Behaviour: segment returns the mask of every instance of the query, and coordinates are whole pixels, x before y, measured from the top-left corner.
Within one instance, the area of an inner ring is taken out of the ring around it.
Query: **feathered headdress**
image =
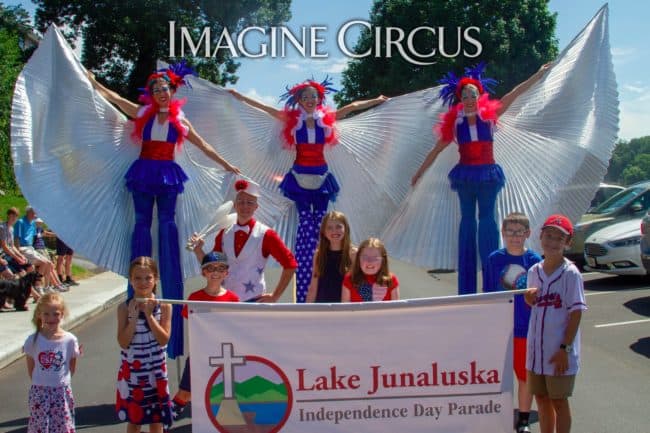
[[[299,96],[306,87],[313,87],[317,92],[321,103],[325,100],[325,96],[330,93],[333,93],[339,91],[332,87],[332,81],[329,76],[326,76],[324,80],[320,83],[313,80],[307,80],[290,88],[286,86],[286,92],[280,96],[280,101],[285,101],[285,109],[294,108],[298,103]]]
[[[149,75],[146,81],[146,86],[143,88],[139,88],[140,92],[139,101],[146,105],[150,104],[152,101],[149,89],[157,80],[162,79],[168,82],[171,88],[175,90],[182,85],[186,85],[191,88],[189,81],[185,79],[185,76],[190,75],[197,75],[195,71],[186,64],[186,60],[184,59],[180,62],[175,64],[171,64],[166,68],[160,69]]]
[[[466,66],[464,76],[459,78],[453,72],[449,72],[437,82],[445,86],[440,91],[439,96],[447,105],[452,106],[456,101],[461,99],[461,94],[462,88],[466,85],[471,84],[477,87],[480,95],[485,92],[492,93],[492,86],[497,84],[497,80],[481,76],[486,66],[486,62],[482,62],[472,68]]]

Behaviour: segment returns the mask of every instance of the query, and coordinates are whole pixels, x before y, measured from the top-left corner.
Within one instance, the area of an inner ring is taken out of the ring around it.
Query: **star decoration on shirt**
[[[261,275],[263,273],[264,269],[264,267],[259,267],[261,268],[257,268],[258,275],[259,274]]]
[[[253,281],[248,280],[250,281],[246,283],[244,283],[245,291],[245,293],[250,292],[254,292],[255,284],[251,282]]]

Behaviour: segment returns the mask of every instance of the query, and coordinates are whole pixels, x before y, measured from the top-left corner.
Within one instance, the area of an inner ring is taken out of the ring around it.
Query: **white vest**
[[[264,270],[267,260],[262,253],[262,245],[264,236],[269,227],[256,221],[252,229],[249,237],[238,256],[235,255],[234,247],[235,241],[236,224],[224,230],[222,238],[222,251],[228,256],[229,269],[229,273],[224,282],[225,288],[237,294],[242,302],[252,298],[265,294],[266,288],[264,274]]]

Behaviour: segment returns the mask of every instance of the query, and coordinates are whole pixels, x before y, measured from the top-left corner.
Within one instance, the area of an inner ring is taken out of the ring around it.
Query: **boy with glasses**
[[[511,213],[505,217],[502,223],[501,232],[505,247],[490,254],[487,261],[484,291],[489,292],[522,289],[527,288],[527,273],[532,266],[542,260],[538,254],[526,248],[525,241],[530,237],[530,225],[528,217],[521,213]],[[526,382],[526,353],[528,326],[530,315],[530,308],[525,302],[523,295],[516,295],[514,303],[514,318],[513,365],[518,384],[518,418],[516,426],[516,433],[530,433],[529,418],[533,397],[528,390]]]
[[[203,257],[201,264],[201,274],[206,280],[206,287],[192,293],[188,298],[189,301],[232,302],[239,302],[239,297],[234,293],[224,288],[222,284],[228,274],[229,265],[227,256],[222,252],[210,252]],[[185,365],[181,380],[179,384],[179,389],[172,401],[172,415],[175,420],[179,419],[187,404],[191,399],[190,364],[190,359],[188,355]],[[188,318],[188,309],[186,304],[182,312],[183,317]]]

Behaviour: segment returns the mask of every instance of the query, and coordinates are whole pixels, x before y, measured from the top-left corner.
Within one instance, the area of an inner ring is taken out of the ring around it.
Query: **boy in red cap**
[[[529,324],[526,367],[528,387],[535,398],[538,407],[541,433],[569,433],[571,428],[571,414],[568,398],[572,393],[580,359],[580,336],[578,330],[583,310],[587,309],[584,296],[582,276],[576,266],[563,256],[565,249],[570,245],[573,234],[573,225],[566,216],[557,214],[549,216],[542,227],[540,237],[544,260],[532,267],[528,274],[528,290],[525,295],[526,302],[531,306],[531,316]]]
[[[206,286],[203,288],[190,294],[188,298],[189,301],[232,302],[239,302],[239,297],[234,293],[224,288],[223,283],[228,274],[229,267],[228,258],[223,252],[211,252],[203,256],[201,264],[201,274],[206,280]],[[190,357],[188,356],[186,361],[181,380],[179,384],[179,389],[172,401],[172,415],[174,420],[179,419],[187,404],[191,399],[190,364]],[[182,311],[183,317],[188,318],[188,309],[186,304]]]

